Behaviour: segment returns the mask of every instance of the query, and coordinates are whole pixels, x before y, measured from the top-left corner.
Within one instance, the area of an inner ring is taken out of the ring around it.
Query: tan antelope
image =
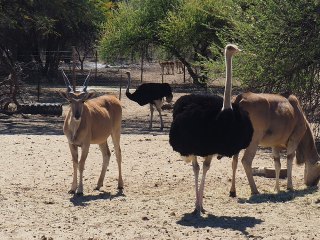
[[[159,62],[161,69],[161,71],[162,75],[166,74],[167,75],[174,75],[174,62],[172,61],[162,61],[164,62]],[[165,69],[166,69],[166,73],[165,73]]]
[[[252,173],[252,162],[257,150],[258,146],[271,147],[274,159],[276,176],[276,180],[275,191],[280,192],[279,182],[279,178],[281,166],[280,161],[280,149],[287,149],[287,190],[293,190],[292,179],[292,163],[296,152],[297,163],[301,164],[305,163],[305,169],[304,178],[306,186],[314,186],[318,184],[320,176],[320,159],[316,149],[314,139],[308,122],[297,98],[293,95],[286,97],[275,94],[257,94],[249,92],[237,96],[235,100],[235,104],[239,104],[241,108],[248,112],[254,129],[254,133],[250,144],[245,151],[242,159],[242,163],[248,179],[252,194],[259,194]],[[234,155],[232,165],[232,183],[229,196],[236,197],[235,176],[238,160],[238,155]]]
[[[105,95],[92,99],[95,94],[87,92],[87,88],[90,72],[88,75],[82,87],[81,91],[73,91],[73,90],[67,77],[63,71],[62,72],[63,77],[67,86],[67,92],[60,92],[61,96],[68,100],[70,104],[70,109],[66,116],[64,123],[63,130],[68,140],[69,146],[71,152],[73,164],[73,180],[69,193],[74,194],[83,194],[83,174],[85,162],[89,151],[90,144],[98,144],[100,148],[103,157],[102,170],[95,189],[98,190],[102,187],[107,168],[109,164],[111,153],[108,146],[107,139],[111,135],[114,146],[115,153],[118,166],[118,189],[123,189],[123,183],[121,169],[121,158],[120,139],[121,129],[122,109],[120,101],[114,96]],[[78,147],[81,147],[81,154],[80,161],[78,161]],[[79,184],[77,180],[77,172],[79,168]]]
[[[183,64],[180,60],[176,60],[175,63],[176,68],[176,72],[179,74],[183,73]]]

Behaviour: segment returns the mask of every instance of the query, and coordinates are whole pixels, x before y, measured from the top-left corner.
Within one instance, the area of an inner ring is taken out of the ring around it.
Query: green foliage
[[[222,28],[229,26],[230,22],[228,21],[229,13],[227,10],[230,3],[230,1],[216,0],[190,0],[186,1],[180,1],[180,5],[169,12],[166,18],[160,22],[161,29],[160,38],[167,48],[173,48],[183,55],[193,52],[194,55],[200,54],[202,56],[207,58],[212,55],[209,50],[209,46],[212,42],[216,45],[221,46],[220,40],[217,34]]]
[[[192,78],[197,82],[199,77],[194,71],[194,67],[205,59],[220,57],[220,52],[212,54],[209,47],[213,43],[221,48],[221,42],[218,35],[219,30],[232,25],[228,19],[231,12],[232,1],[214,0],[162,0],[158,1],[148,0],[133,0],[126,3],[119,3],[118,8],[108,20],[105,25],[103,38],[100,43],[100,56],[106,60],[113,60],[120,56],[130,55],[135,52],[139,52],[143,51],[150,45],[158,47],[161,51],[166,50],[168,56],[173,56],[183,62]]]
[[[27,0],[23,1],[15,0],[0,0],[0,45],[2,51],[9,50],[15,60],[24,61],[28,61],[32,60],[32,56],[36,56],[36,60],[42,65],[42,61],[40,57],[41,52],[50,51],[55,51],[69,49],[72,44],[80,48],[86,48],[94,46],[95,42],[100,35],[101,25],[106,19],[105,9],[100,7],[110,1],[100,0]],[[56,68],[59,56],[47,57],[44,68],[44,72]]]
[[[303,105],[304,110],[307,112],[309,120],[314,121],[320,121],[314,118],[318,117],[320,98],[319,94],[320,86],[319,68],[320,64],[320,48],[318,48],[320,41],[320,2],[315,0],[311,1],[301,0],[290,1],[268,0],[256,0],[246,1],[238,0],[236,1],[242,9],[234,16],[233,21],[235,27],[233,31],[226,31],[224,37],[232,38],[239,42],[244,51],[237,59],[239,64],[234,67],[235,74],[242,82],[244,87],[255,92],[269,92],[273,93],[290,92],[298,96]]]
[[[165,18],[167,11],[178,1],[162,0],[157,1],[149,0],[132,0],[127,3],[125,2],[120,2],[117,9],[110,15],[104,26],[104,33],[100,45],[100,51],[102,59],[114,59],[119,56],[128,55],[135,51],[140,52],[142,48],[152,43],[157,43],[159,38],[158,37],[159,20]]]
[[[320,44],[319,32],[320,28],[320,20],[319,16],[320,4],[318,1],[307,1],[303,0],[291,1],[283,1],[270,0],[266,1],[254,1],[240,16],[242,20],[237,29],[244,49],[246,53],[241,57],[243,61],[239,75],[245,84],[254,88],[258,88],[263,91],[292,91],[307,87],[312,77],[311,68],[319,63],[320,48],[314,47]]]

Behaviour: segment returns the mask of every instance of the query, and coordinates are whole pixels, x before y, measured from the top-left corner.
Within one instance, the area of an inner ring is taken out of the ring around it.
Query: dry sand
[[[28,116],[27,118],[1,116],[0,123],[1,144],[0,149],[0,239],[154,239],[320,239],[320,194],[318,188],[307,189],[303,183],[303,167],[294,165],[293,180],[295,191],[291,192],[286,191],[286,180],[281,180],[281,194],[275,194],[274,190],[275,180],[258,176],[254,177],[261,194],[251,197],[246,177],[240,162],[237,174],[237,198],[229,198],[231,171],[231,159],[225,158],[220,160],[214,159],[207,176],[204,200],[204,206],[207,212],[200,217],[192,215],[195,199],[193,171],[191,165],[180,160],[180,155],[174,152],[168,142],[168,133],[172,116],[170,111],[164,111],[165,128],[163,132],[159,132],[159,117],[155,114],[154,130],[148,131],[149,106],[141,107],[127,99],[123,93],[122,99],[123,109],[123,132],[121,142],[123,157],[123,167],[124,189],[123,193],[117,191],[117,166],[113,152],[104,184],[100,191],[94,191],[101,169],[102,158],[97,144],[91,146],[84,174],[84,196],[74,196],[67,193],[71,185],[72,177],[72,164],[66,138],[62,132],[63,117]],[[270,150],[260,149],[255,158],[253,165],[257,167],[273,167]],[[175,100],[184,93],[174,93]],[[112,141],[109,148],[113,149]],[[282,166],[286,164],[283,159]]]

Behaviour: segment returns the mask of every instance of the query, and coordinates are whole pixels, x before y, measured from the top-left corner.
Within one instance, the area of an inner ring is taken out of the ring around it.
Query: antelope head
[[[305,184],[308,186],[315,186],[319,183],[320,177],[320,161],[317,161],[317,162],[313,164],[308,162],[306,162],[304,177]]]
[[[74,91],[67,76],[66,75],[62,69],[62,74],[66,85],[67,87],[67,91],[65,92],[60,92],[60,95],[67,100],[70,104],[71,108],[72,118],[76,121],[80,121],[82,116],[83,108],[85,101],[89,99],[94,97],[95,93],[88,93],[87,90],[88,82],[90,75],[91,72],[88,74],[80,91]]]

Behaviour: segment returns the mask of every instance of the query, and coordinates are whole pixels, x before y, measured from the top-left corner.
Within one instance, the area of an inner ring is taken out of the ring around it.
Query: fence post
[[[76,65],[76,59],[77,59],[75,46],[72,46],[72,62],[73,60],[72,67],[72,77],[73,91],[76,91],[76,71],[75,73]]]
[[[121,100],[121,98],[122,92],[121,94],[122,86],[122,74],[121,72],[120,79],[120,83],[119,96],[119,100]]]
[[[98,53],[96,49],[95,54],[95,81],[97,78],[97,67],[98,57]]]
[[[144,47],[142,47],[141,58],[141,83],[143,80],[143,72],[144,58]]]

